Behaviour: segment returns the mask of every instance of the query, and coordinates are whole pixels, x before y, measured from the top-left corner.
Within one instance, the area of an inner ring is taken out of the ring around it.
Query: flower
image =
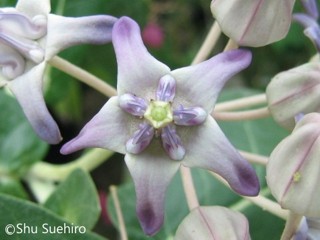
[[[294,20],[299,23],[305,28],[304,33],[314,44],[318,52],[319,50],[320,52],[320,28],[318,22],[319,15],[317,7],[317,4],[315,0],[303,0],[301,1],[306,11],[306,13],[299,13],[293,14],[293,20]]]
[[[232,0],[227,1],[223,0],[212,0],[211,5],[211,10],[215,18],[219,24],[223,32],[229,37],[235,41],[238,45],[243,46],[260,47],[280,40],[286,36],[289,30],[292,16],[291,16],[295,0],[270,0],[266,1],[260,0],[248,0],[244,1]]]
[[[45,104],[42,89],[42,83],[46,62],[62,50],[73,45],[85,43],[90,43],[101,44],[111,41],[111,30],[116,18],[109,16],[95,16],[75,18],[58,16],[50,13],[50,0],[19,0],[15,7],[0,8],[0,25],[1,29],[0,38],[0,65],[2,68],[2,73],[0,73],[0,86],[7,86],[16,97],[29,121],[37,134],[44,140],[52,144],[58,143],[61,139],[60,130],[50,114]]]
[[[266,169],[267,177],[266,175],[267,182],[272,194],[279,203],[282,208],[291,210],[292,212],[309,217],[320,217],[320,209],[319,205],[320,197],[320,184],[319,186],[320,173],[319,164],[320,130],[319,126],[320,122],[320,113],[309,113],[298,121],[291,135],[280,142],[271,154]]]
[[[166,189],[174,175],[182,164],[188,167],[200,167],[214,171],[224,177],[236,192],[246,195],[256,195],[260,189],[257,177],[251,165],[244,159],[240,155],[223,134],[215,121],[210,115],[219,92],[229,78],[249,65],[251,60],[251,53],[246,50],[235,50],[220,54],[200,64],[171,71],[168,67],[151,56],[143,44],[140,33],[140,29],[136,22],[127,17],[122,17],[115,24],[112,33],[113,37],[112,41],[114,46],[118,65],[118,81],[117,86],[118,96],[110,98],[100,111],[81,131],[78,136],[67,143],[61,148],[61,153],[66,154],[88,147],[97,147],[109,149],[120,153],[125,154],[125,161],[134,180],[137,197],[137,214],[143,229],[147,235],[154,235],[163,224],[164,210],[164,200]]]
[[[249,226],[248,221],[244,215],[239,212],[234,211],[224,207],[216,206],[201,206],[192,210],[184,219],[180,224],[175,235],[174,240],[193,240],[216,239],[226,239],[230,240],[234,239],[239,240],[250,240]]]

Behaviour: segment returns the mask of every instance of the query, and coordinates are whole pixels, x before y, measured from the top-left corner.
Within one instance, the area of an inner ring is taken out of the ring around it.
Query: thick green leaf
[[[100,215],[100,204],[96,189],[93,182],[91,178],[87,173],[80,169],[76,169],[76,170],[72,172],[66,180],[59,185],[55,191],[47,200],[44,204],[45,207],[49,209],[53,212],[59,215],[68,221],[78,225],[84,226],[88,229],[92,229],[97,221]]]
[[[41,140],[39,138],[34,132],[22,111],[22,110],[15,99],[4,92],[4,90],[0,90],[0,110],[1,108],[0,117],[1,118],[0,125],[0,169],[4,172],[11,174],[11,173],[20,175],[23,174],[26,169],[36,162],[41,160],[47,151],[48,145]]]
[[[0,239],[25,240],[44,239],[51,240],[70,239],[101,240],[106,239],[91,232],[83,226],[70,223],[57,215],[46,209],[28,201],[17,199],[6,195],[0,194]],[[13,234],[9,236],[6,231]]]
[[[6,176],[1,176],[0,179],[0,193],[2,193],[14,196],[20,198],[27,199],[28,197],[28,196],[24,188],[19,180]]]

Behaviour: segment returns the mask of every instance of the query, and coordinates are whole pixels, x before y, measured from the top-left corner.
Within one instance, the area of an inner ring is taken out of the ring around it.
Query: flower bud
[[[306,115],[298,122],[291,135],[281,141],[271,154],[267,167],[267,182],[272,194],[280,204],[282,208],[291,210],[295,213],[309,217],[320,217],[320,183],[319,185],[320,177],[319,159],[320,147],[320,113],[311,113]]]
[[[238,212],[229,209],[224,207],[216,206],[211,206],[209,207],[198,207],[192,210],[186,218],[182,221],[177,230],[174,240],[196,240],[217,239],[240,240],[250,240],[249,227],[248,222],[244,215]]]
[[[266,45],[282,39],[286,36],[290,26],[292,17],[291,15],[295,0],[270,0],[266,1],[248,0],[244,1],[232,0],[212,0],[211,5],[211,11],[218,22],[223,32],[232,39],[239,45],[243,46],[258,47]]]
[[[294,128],[295,124],[295,116],[300,113],[306,114],[312,112],[320,112],[320,62],[311,62],[278,74],[272,79],[267,88],[266,91],[269,109],[274,119],[282,126],[290,130]]]

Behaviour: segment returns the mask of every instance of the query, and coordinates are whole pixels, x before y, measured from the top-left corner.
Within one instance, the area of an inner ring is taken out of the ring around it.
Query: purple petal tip
[[[237,173],[239,178],[239,185],[237,186],[233,186],[233,189],[238,193],[241,195],[248,196],[256,196],[259,194],[260,188],[259,180],[253,168],[250,165],[250,169],[242,169]]]
[[[252,58],[252,54],[250,50],[244,49],[237,49],[233,50],[230,50],[224,53],[228,54],[228,59],[231,61],[241,61],[246,65],[248,66],[251,62]]]
[[[152,236],[156,234],[160,229],[163,223],[163,216],[157,216],[155,212],[153,210],[151,206],[144,206],[144,208],[139,210],[138,208],[137,213],[137,214],[142,228],[145,234],[149,236]]]
[[[41,119],[40,120],[38,119],[32,121],[31,123],[35,131],[39,137],[45,141],[50,144],[58,144],[62,139],[59,128],[58,127],[56,123],[51,117],[47,117],[45,120],[47,121],[45,121]]]
[[[132,18],[126,17],[121,17],[115,24],[113,29],[115,30],[113,31],[119,31],[126,35],[131,31],[133,27],[139,28],[139,27],[136,22],[131,19]]]
[[[77,138],[75,138],[64,144],[60,150],[60,153],[64,155],[66,155],[74,152],[83,148],[81,144],[76,144],[78,143],[74,140],[77,140]]]

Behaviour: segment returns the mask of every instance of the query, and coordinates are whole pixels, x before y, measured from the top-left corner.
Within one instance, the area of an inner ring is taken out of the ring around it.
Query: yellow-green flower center
[[[144,115],[144,118],[147,119],[152,126],[157,129],[162,128],[166,126],[173,121],[173,116],[170,103],[169,102],[159,101],[150,101],[150,103]]]

